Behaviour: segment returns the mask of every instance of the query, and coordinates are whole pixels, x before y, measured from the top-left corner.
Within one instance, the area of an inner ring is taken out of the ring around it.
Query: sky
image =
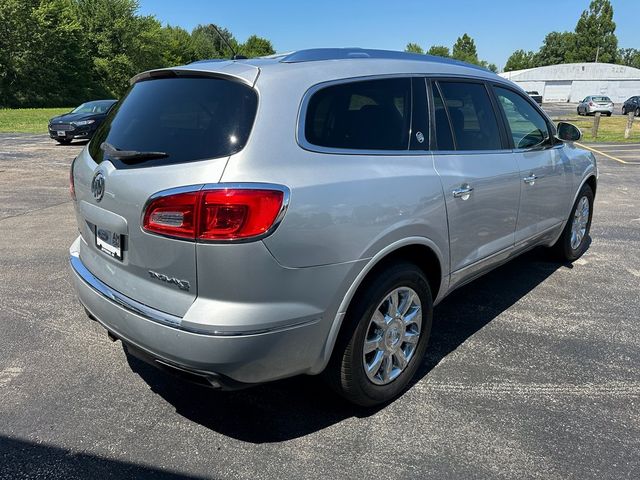
[[[495,64],[501,69],[512,52],[517,49],[538,50],[546,34],[552,31],[573,30],[582,11],[588,8],[590,0],[420,0],[385,0],[325,0],[310,2],[302,0],[227,0],[139,0],[141,14],[154,16],[164,24],[169,24],[190,30],[198,24],[214,23],[229,29],[240,43],[253,34],[270,39],[277,53],[319,47],[355,47],[403,50],[408,42],[418,43],[426,50],[432,45],[444,45],[450,48],[459,36],[467,32],[476,42],[479,58]],[[640,48],[640,0],[612,0],[619,47]]]

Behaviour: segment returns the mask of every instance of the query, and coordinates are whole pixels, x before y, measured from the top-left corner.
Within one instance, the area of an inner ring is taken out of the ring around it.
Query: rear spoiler
[[[216,61],[212,62],[204,62],[183,66],[151,70],[140,73],[130,79],[130,84],[132,85],[140,81],[156,78],[167,78],[183,76],[194,77],[206,77],[221,78],[232,81],[240,82],[253,87],[260,73],[260,69],[256,66],[230,61]]]

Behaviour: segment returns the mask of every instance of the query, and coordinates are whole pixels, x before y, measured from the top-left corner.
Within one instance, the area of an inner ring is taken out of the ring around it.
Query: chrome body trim
[[[106,299],[131,312],[153,322],[188,332],[214,337],[236,337],[249,336],[289,330],[295,328],[317,323],[317,319],[271,328],[257,329],[242,331],[230,331],[214,329],[210,330],[186,327],[182,323],[182,318],[150,307],[130,298],[111,288],[92,274],[85,266],[76,252],[71,252],[69,261],[71,268],[81,280]]]
[[[145,318],[161,324],[177,328],[181,328],[182,318],[154,309],[132,299],[111,288],[92,274],[85,266],[77,254],[72,253],[70,256],[70,265],[77,275],[88,285],[107,299],[126,309]]]

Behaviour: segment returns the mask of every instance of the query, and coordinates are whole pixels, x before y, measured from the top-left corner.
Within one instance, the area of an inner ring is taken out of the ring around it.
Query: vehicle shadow
[[[182,472],[161,469],[121,460],[110,459],[90,453],[74,451],[62,447],[13,438],[0,434],[0,478],[7,479],[38,478],[63,478],[67,480],[79,480],[91,478],[106,479],[144,479],[148,478],[156,480],[199,480],[205,477],[188,475]]]
[[[384,407],[366,409],[348,404],[329,389],[319,378],[302,376],[234,392],[218,392],[171,377],[131,355],[126,355],[130,366],[154,391],[175,407],[177,413],[194,422],[227,436],[252,443],[279,442],[303,436],[321,430],[350,417],[368,417]],[[429,349],[412,385],[429,375],[442,359],[560,268],[569,267],[550,260],[547,249],[535,249],[454,292],[435,309]]]

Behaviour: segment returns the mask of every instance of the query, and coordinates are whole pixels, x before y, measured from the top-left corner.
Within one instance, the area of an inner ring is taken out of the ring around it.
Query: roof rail
[[[284,56],[280,61],[283,63],[295,63],[328,60],[355,59],[361,58],[364,59],[382,59],[407,60],[433,62],[456,65],[480,69],[485,71],[485,68],[453,59],[423,54],[386,50],[355,48],[316,48],[296,51]]]

